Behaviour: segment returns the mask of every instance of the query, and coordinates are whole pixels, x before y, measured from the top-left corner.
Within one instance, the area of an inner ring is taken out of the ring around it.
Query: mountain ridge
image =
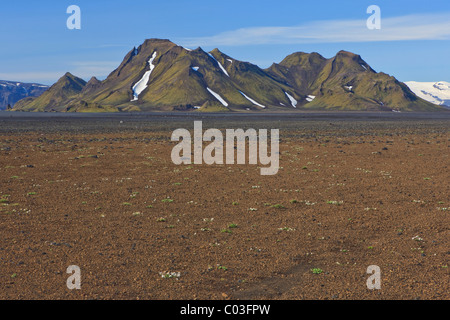
[[[339,51],[334,57],[327,59],[315,52],[309,53],[297,52],[289,55],[279,63],[263,69],[251,63],[237,60],[216,49],[206,53],[201,47],[193,50],[185,48],[165,39],[147,39],[139,47],[135,47],[128,52],[119,66],[102,81],[92,77],[88,82],[67,73],[44,94],[36,98],[29,98],[19,101],[14,108],[15,111],[103,112],[152,111],[198,111],[202,112],[219,111],[245,112],[250,111],[336,110],[399,111],[436,111],[442,108],[417,97],[407,86],[388,74],[374,71],[359,55],[346,51]]]

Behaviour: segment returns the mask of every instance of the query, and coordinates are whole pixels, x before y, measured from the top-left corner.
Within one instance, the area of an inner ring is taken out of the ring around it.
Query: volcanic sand
[[[270,122],[253,119],[222,121],[216,118],[204,118],[203,128],[280,128],[280,170],[276,176],[261,176],[259,167],[254,165],[173,165],[170,155],[175,142],[170,141],[172,130],[178,127],[193,129],[193,121],[138,121],[111,118],[107,121],[79,119],[35,121],[4,120],[0,134],[0,260],[0,299],[375,299],[449,299],[449,149],[448,120],[392,120],[381,119],[345,120],[321,119],[298,121],[290,119]],[[75,264],[81,268],[82,290],[68,290],[66,268]],[[381,290],[369,290],[366,284],[370,264],[381,268]]]

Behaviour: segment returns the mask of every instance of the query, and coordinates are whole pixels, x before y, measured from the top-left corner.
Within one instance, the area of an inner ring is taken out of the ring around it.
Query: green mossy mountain
[[[86,84],[84,80],[77,77],[69,73],[66,73],[53,85],[39,97],[31,97],[23,99],[16,103],[13,110],[20,111],[67,111],[67,106],[82,91]]]
[[[200,112],[235,111],[258,111],[331,110],[433,111],[444,109],[417,97],[407,86],[385,73],[377,73],[358,55],[341,50],[334,58],[327,59],[316,53],[295,53],[266,69],[262,69],[253,64],[236,60],[216,49],[208,53],[200,48],[193,50],[186,49],[167,40],[149,39],[137,48],[133,48],[125,57],[121,64],[103,81],[93,78],[87,82],[68,73],[64,76],[40,97],[20,100],[13,109],[17,111],[107,112],[152,111],[196,111]]]

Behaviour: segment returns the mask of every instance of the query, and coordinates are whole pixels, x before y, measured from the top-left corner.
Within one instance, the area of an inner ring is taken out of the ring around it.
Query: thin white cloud
[[[8,72],[0,73],[0,79],[5,80],[23,82],[36,83],[49,84],[54,82],[66,72],[40,72]]]
[[[120,62],[116,61],[81,61],[77,62],[70,63],[73,67],[68,70],[75,75],[82,78],[90,78],[93,76],[100,78],[104,77],[108,75],[120,65]]]
[[[40,71],[18,72],[6,72],[0,73],[0,79],[4,80],[48,84],[52,84],[55,82],[67,72],[69,72],[78,77],[88,80],[94,76],[101,79],[108,75],[119,66],[120,62],[114,61],[79,61],[71,63],[67,70],[42,72]]]
[[[381,23],[381,30],[369,30],[366,25],[366,20],[339,20],[317,21],[296,26],[280,27],[282,26],[252,27],[229,31],[206,37],[189,38],[177,39],[180,44],[188,46],[231,46],[273,44],[331,43],[350,42],[400,41],[413,40],[450,40],[450,13],[442,13],[440,14],[424,14],[382,18]]]

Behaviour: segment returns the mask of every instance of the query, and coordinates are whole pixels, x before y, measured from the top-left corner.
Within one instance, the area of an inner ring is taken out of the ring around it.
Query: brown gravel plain
[[[450,245],[449,218],[449,173],[449,113],[438,116],[416,115],[273,115],[272,119],[253,116],[159,116],[23,116],[0,116],[0,299],[283,299],[287,300],[314,299],[423,299],[446,300],[450,298],[449,271]],[[203,120],[203,128],[280,128],[280,172],[274,176],[261,176],[257,165],[173,165],[170,156],[174,143],[170,141],[171,132],[178,127],[193,129],[193,120]],[[66,285],[68,265],[81,267],[82,290],[69,290]],[[381,267],[381,290],[368,290],[366,269],[370,264]],[[172,272],[174,277],[163,277]]]

